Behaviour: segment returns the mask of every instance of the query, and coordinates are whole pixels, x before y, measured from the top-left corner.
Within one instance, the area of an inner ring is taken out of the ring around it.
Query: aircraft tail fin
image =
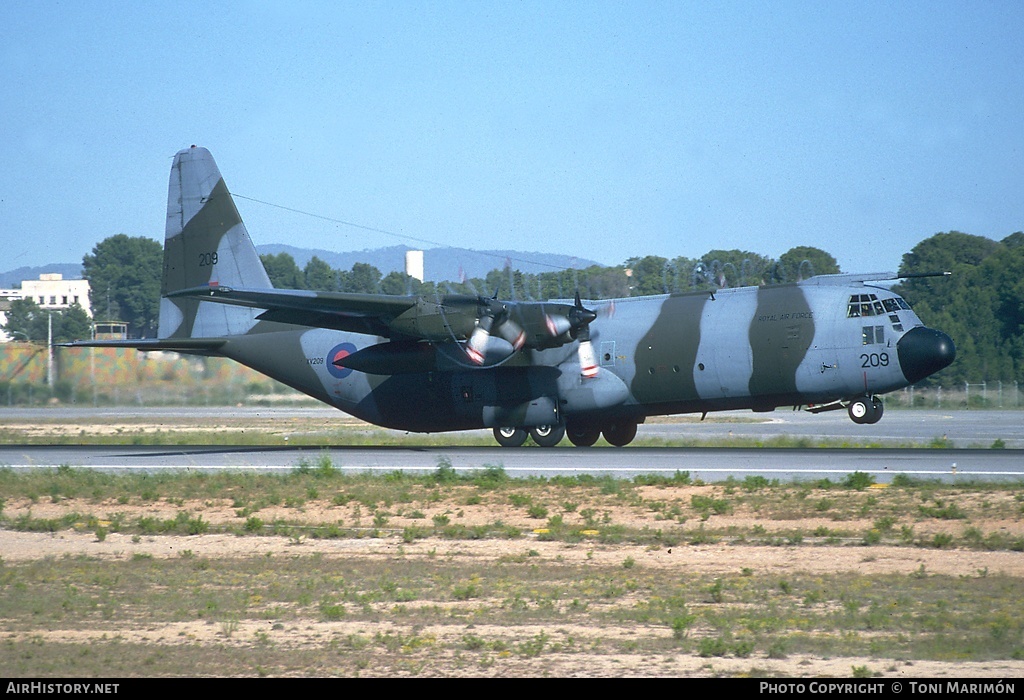
[[[206,302],[193,298],[166,298],[172,292],[208,285],[253,288],[272,288],[269,278],[215,162],[208,149],[193,146],[175,154],[170,175],[164,253],[164,264],[158,337],[162,339],[222,337],[247,333],[257,322],[258,310]]]

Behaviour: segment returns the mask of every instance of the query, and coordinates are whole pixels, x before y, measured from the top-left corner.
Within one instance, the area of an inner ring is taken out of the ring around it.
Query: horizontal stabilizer
[[[168,339],[127,339],[87,340],[64,343],[54,343],[58,346],[69,347],[125,348],[143,351],[173,351],[191,353],[214,352],[223,346],[226,341],[226,338],[170,338]]]
[[[187,297],[224,304],[271,310],[275,309],[332,313],[347,313],[353,315],[399,315],[415,305],[417,297],[333,292],[321,292],[305,290],[236,288],[223,286],[204,286],[180,290],[167,294],[169,298]]]

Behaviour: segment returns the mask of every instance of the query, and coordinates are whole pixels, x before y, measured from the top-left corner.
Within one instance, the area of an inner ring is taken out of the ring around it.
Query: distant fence
[[[8,343],[0,346],[0,405],[39,405],[52,402],[100,405],[230,405],[241,403],[274,403],[307,400],[302,394],[236,362],[223,358],[194,357],[170,352],[141,352],[117,348],[56,348],[50,365],[45,346],[23,343]]]
[[[908,387],[900,391],[885,396],[887,407],[970,409],[1017,409],[1024,408],[1024,397],[1018,382],[987,381],[978,383],[965,383],[944,387]]]

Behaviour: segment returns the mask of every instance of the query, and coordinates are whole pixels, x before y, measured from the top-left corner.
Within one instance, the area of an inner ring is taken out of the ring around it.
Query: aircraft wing
[[[506,302],[493,298],[448,293],[433,302],[418,296],[407,296],[264,288],[242,288],[217,284],[172,291],[167,298],[184,298],[265,310],[256,317],[260,320],[367,334],[403,341],[465,342],[470,361],[478,365],[489,365],[502,361],[521,348],[543,349],[557,347],[578,339],[589,343],[589,333],[580,333],[596,317],[596,313],[584,308],[578,296],[571,305],[563,302]]]
[[[798,284],[817,286],[833,285],[838,286],[876,281],[878,282],[905,279],[951,276],[951,272],[946,271],[899,274],[894,272],[862,273],[843,273],[814,276],[800,282]]]
[[[355,332],[389,337],[391,333],[390,321],[417,305],[417,297],[355,293],[321,292],[305,290],[271,289],[253,289],[211,285],[172,292],[167,297],[186,297],[206,301],[266,310],[257,317],[261,320]]]

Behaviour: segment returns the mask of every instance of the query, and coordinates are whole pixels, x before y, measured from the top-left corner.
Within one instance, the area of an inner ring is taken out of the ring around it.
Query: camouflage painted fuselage
[[[868,317],[848,317],[849,298],[871,291],[880,299],[897,298],[885,288],[795,284],[772,287],[727,289],[715,292],[621,299],[589,303],[599,316],[590,326],[601,369],[597,379],[581,378],[574,346],[524,352],[500,367],[472,368],[451,355],[435,354],[428,370],[379,375],[339,369],[331,364],[340,347],[349,354],[387,339],[321,329],[286,330],[278,324],[254,327],[248,335],[228,340],[222,353],[371,423],[413,431],[439,431],[508,425],[542,425],[572,417],[643,416],[734,409],[771,410],[778,406],[819,404],[859,394],[881,394],[909,384],[900,367],[897,343],[908,330],[923,325],[911,309]],[[871,328],[870,342],[866,342],[865,327]]]

